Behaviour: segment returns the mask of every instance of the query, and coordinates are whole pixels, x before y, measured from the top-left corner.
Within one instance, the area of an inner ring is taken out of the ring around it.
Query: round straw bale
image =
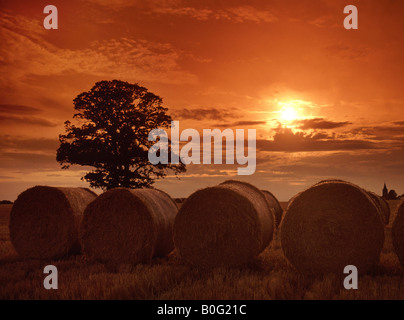
[[[359,270],[363,271],[378,260],[384,243],[384,226],[378,209],[366,191],[350,183],[339,181],[319,183],[297,195],[292,199],[285,212],[281,227],[281,242],[284,253],[288,260],[299,270],[305,273],[325,273],[329,272],[342,273],[345,265],[355,265]]]
[[[386,200],[381,197],[375,193],[370,191],[367,192],[376,204],[379,209],[380,209],[382,218],[386,226],[389,222],[390,218],[390,209],[389,205]]]
[[[347,182],[347,181],[340,179],[334,178],[330,178],[332,179],[325,179],[320,181],[315,184],[316,185],[324,183],[337,182],[343,182],[343,183]]]
[[[154,189],[136,189],[116,188],[105,192],[87,207],[85,211],[80,231],[81,239],[85,255],[96,260],[113,263],[149,263],[153,257],[165,256],[173,250],[172,229],[175,216],[178,210],[174,200],[168,195],[162,191]]]
[[[269,207],[273,209],[275,218],[275,224],[277,228],[278,228],[282,218],[283,210],[279,202],[275,196],[270,192],[266,190],[261,190],[261,191],[264,195],[269,206]]]
[[[384,223],[386,226],[389,222],[390,212],[390,208],[388,204],[383,198],[379,196],[375,193],[370,191],[365,190],[363,191],[367,192],[375,206],[377,207],[379,211],[380,217]],[[329,179],[327,180],[323,180],[317,183],[316,184],[316,185],[324,183],[340,182],[345,183],[352,183],[343,180],[337,179]]]
[[[78,234],[78,230],[84,209],[89,203],[95,199],[97,195],[88,189],[82,188],[71,188],[40,186],[36,186],[25,191],[19,195],[12,208],[10,215],[10,237],[12,243],[19,255],[25,258],[46,259],[58,259],[74,253],[79,253],[81,250]]]
[[[247,183],[236,181],[227,181],[220,185],[199,190],[194,193],[188,198],[180,209],[174,224],[174,241],[176,249],[184,262],[190,265],[200,267],[215,267],[219,266],[230,267],[238,266],[246,263],[263,251],[272,239],[274,228],[274,211],[268,207],[264,196],[260,190]]]
[[[397,255],[402,266],[404,267],[404,203],[403,201],[399,207],[398,207],[395,219],[394,220],[392,228],[392,239],[394,250]]]

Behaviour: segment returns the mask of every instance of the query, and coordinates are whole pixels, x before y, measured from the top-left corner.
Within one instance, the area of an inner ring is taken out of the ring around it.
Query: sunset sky
[[[351,1],[345,0],[213,1],[149,0],[145,1],[105,0],[38,1],[0,0],[0,139],[0,199],[14,200],[20,192],[34,185],[89,186],[79,179],[85,171],[81,166],[63,171],[55,160],[59,134],[63,133],[63,122],[72,119],[74,112],[72,101],[79,93],[90,90],[96,81],[117,79],[140,84],[161,97],[174,120],[180,121],[180,130],[188,128],[257,129],[257,171],[252,176],[237,176],[236,169],[239,165],[190,165],[180,180],[170,177],[155,184],[175,197],[185,197],[197,189],[234,178],[244,180],[271,191],[283,201],[322,179],[333,177],[347,180],[380,194],[384,181],[400,195],[404,190],[404,1],[390,0],[373,0]],[[59,30],[46,30],[43,26],[43,8],[49,4],[56,5],[59,13]],[[356,5],[359,12],[359,30],[347,30],[343,28],[344,8],[348,4]]]

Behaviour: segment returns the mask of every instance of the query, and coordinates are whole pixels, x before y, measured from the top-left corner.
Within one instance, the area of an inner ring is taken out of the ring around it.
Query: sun
[[[313,104],[311,102],[302,100],[290,99],[288,100],[275,100],[277,106],[277,110],[272,112],[277,116],[274,120],[276,120],[283,125],[282,126],[289,128],[295,128],[298,121],[312,117],[311,114],[309,116],[309,110]]]
[[[285,107],[280,110],[280,118],[281,120],[290,122],[295,120],[299,118],[298,112],[292,107]]]

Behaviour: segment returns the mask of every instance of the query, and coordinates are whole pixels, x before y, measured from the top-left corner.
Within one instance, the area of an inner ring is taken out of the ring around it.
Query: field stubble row
[[[280,243],[280,236],[278,230],[270,245],[260,256],[242,268],[216,268],[209,270],[188,267],[181,263],[175,251],[165,258],[154,260],[151,265],[136,265],[122,264],[118,266],[111,266],[87,260],[80,255],[57,261],[24,260],[20,259],[9,241],[8,221],[11,205],[0,205],[0,299],[208,299],[378,299],[404,299],[404,272],[393,250],[391,238],[391,224],[394,219],[394,212],[400,201],[390,201],[393,216],[386,228],[386,239],[379,264],[365,274],[359,273],[359,290],[346,290],[343,286],[344,275],[305,276],[296,271],[287,261],[283,254]],[[44,290],[43,285],[43,269],[46,264],[54,264],[59,270],[59,290]],[[287,203],[280,203],[284,208]]]

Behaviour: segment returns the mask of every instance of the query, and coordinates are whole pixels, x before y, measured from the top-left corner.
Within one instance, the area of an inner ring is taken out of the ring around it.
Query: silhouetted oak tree
[[[60,146],[57,152],[57,160],[64,170],[75,164],[85,166],[95,167],[93,171],[87,173],[82,179],[88,181],[93,188],[110,189],[116,187],[138,188],[150,186],[154,183],[155,179],[165,177],[170,170],[177,174],[185,171],[185,164],[164,164],[152,165],[148,159],[148,150],[155,142],[148,142],[149,131],[156,128],[168,128],[172,119],[167,113],[167,109],[162,106],[162,99],[145,88],[138,85],[116,80],[97,82],[90,91],[79,94],[74,100],[74,108],[78,111],[73,118],[77,119],[81,126],[74,125],[69,121],[65,122],[65,134],[59,135]]]

